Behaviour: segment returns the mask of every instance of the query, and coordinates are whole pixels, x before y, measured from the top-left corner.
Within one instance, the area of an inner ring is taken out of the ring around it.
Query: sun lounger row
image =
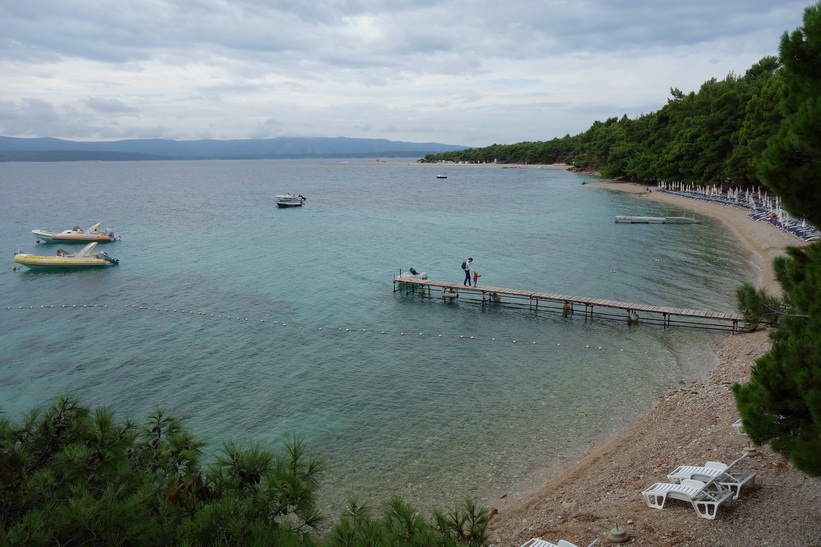
[[[748,193],[744,195],[737,193],[730,195],[682,189],[658,188],[658,192],[667,193],[702,201],[707,201],[741,208],[751,211],[750,216],[753,220],[766,221],[804,241],[813,241],[821,239],[821,231],[809,224],[803,219],[790,219],[784,214],[775,215],[773,211],[781,211],[781,206],[769,198],[757,198],[753,195]]]
[[[690,503],[697,514],[702,518],[715,519],[719,507],[723,504],[728,504],[740,496],[742,487],[754,485],[755,473],[743,467],[740,462],[749,455],[747,453],[728,465],[718,462],[707,462],[702,466],[679,466],[667,476],[669,482],[654,484],[642,492],[646,504],[651,508],[663,509],[667,498],[682,500]]]

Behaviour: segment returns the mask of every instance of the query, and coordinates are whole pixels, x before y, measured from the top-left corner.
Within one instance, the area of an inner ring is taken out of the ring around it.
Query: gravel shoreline
[[[583,547],[598,539],[607,546],[609,532],[617,525],[629,535],[628,546],[821,546],[821,480],[797,472],[767,446],[754,450],[743,464],[757,473],[755,485],[729,506],[722,506],[715,521],[699,518],[688,503],[669,499],[663,510],[646,507],[640,492],[655,482],[666,482],[666,474],[679,465],[702,465],[706,460],[730,463],[750,448],[746,437],[737,434],[731,424],[738,418],[731,390],[732,383],[748,381],[751,364],[771,347],[767,331],[727,336],[716,347],[717,364],[706,376],[662,396],[651,411],[630,430],[599,447],[546,484],[536,493],[508,503],[495,513],[490,525],[490,544],[501,547],[518,546],[534,536],[556,543],[561,538]],[[654,192],[633,183],[595,183],[591,187],[639,193],[642,198],[660,201],[721,219],[750,250],[761,270],[759,285],[774,294],[780,291],[771,268],[772,258],[784,253],[784,247],[805,245],[800,240],[765,223],[754,222],[740,209]]]

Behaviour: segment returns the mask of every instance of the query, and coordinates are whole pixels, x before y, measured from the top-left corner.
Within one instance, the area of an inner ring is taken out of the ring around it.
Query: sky
[[[182,140],[293,137],[346,137],[441,143],[475,147],[550,139],[584,132],[595,122],[626,115],[631,118],[660,110],[670,98],[670,88],[696,92],[705,81],[734,74],[740,76],[765,56],[777,56],[781,36],[802,26],[806,0],[321,0],[3,0],[0,4],[0,135],[15,137],[54,137],[80,141],[161,138]]]

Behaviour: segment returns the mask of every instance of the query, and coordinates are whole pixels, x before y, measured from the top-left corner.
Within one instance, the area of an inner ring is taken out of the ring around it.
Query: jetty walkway
[[[740,323],[743,319],[740,314],[721,312],[704,311],[630,303],[592,298],[487,286],[466,286],[461,283],[446,282],[410,277],[400,276],[393,279],[393,292],[403,292],[407,295],[430,297],[440,297],[446,301],[456,301],[460,299],[487,304],[514,306],[528,309],[532,312],[558,313],[566,317],[581,316],[585,321],[597,318],[625,321],[629,324],[646,324],[659,325],[665,328],[678,327],[723,330],[728,330],[734,334],[742,331]]]

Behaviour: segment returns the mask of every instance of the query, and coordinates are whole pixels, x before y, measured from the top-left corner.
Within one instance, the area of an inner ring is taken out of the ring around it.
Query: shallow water
[[[158,405],[169,409],[216,451],[225,439],[276,446],[298,433],[329,463],[322,485],[323,506],[334,515],[348,496],[377,503],[397,493],[421,508],[446,505],[468,496],[499,505],[498,495],[535,489],[534,478],[569,462],[594,445],[631,425],[666,389],[713,366],[712,345],[718,334],[541,315],[500,305],[443,301],[391,292],[393,275],[412,266],[439,281],[462,281],[461,262],[470,255],[483,284],[676,307],[732,312],[735,287],[754,276],[747,254],[715,220],[692,225],[615,225],[616,214],[661,215],[682,213],[629,195],[580,184],[584,177],[558,169],[450,168],[446,181],[434,178],[441,168],[429,166],[364,165],[282,160],[278,161],[229,161],[0,164],[0,240],[8,260],[0,278],[3,300],[0,312],[0,407],[14,417],[67,393],[77,394],[89,405],[113,405],[120,413],[142,418]],[[60,230],[101,221],[123,237],[103,248],[121,264],[100,270],[57,272],[12,271],[12,253],[18,249],[52,254],[59,245],[35,244],[31,229]],[[286,192],[302,193],[309,199],[302,209],[276,209],[272,196]]]

